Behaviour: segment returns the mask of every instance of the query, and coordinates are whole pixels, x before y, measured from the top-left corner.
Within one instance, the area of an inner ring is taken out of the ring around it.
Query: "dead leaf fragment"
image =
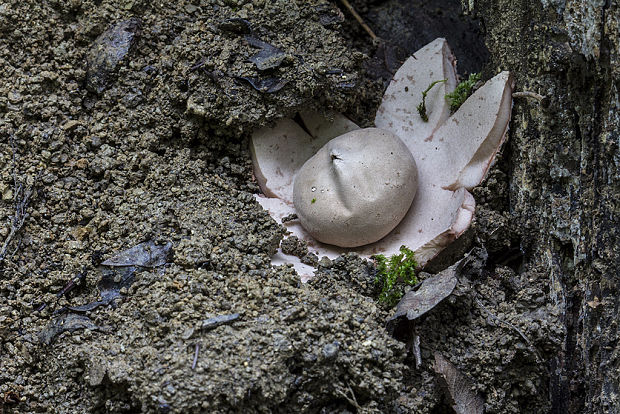
[[[276,68],[281,65],[288,55],[278,48],[270,44],[250,36],[246,36],[246,41],[252,46],[262,50],[248,59],[250,62],[254,63],[259,71],[263,71]]]
[[[434,356],[435,360],[434,369],[437,375],[437,379],[440,387],[444,390],[445,394],[456,414],[482,414],[484,411],[484,401],[480,395],[475,391],[473,382],[459,371],[453,364],[439,353],[435,351]]]
[[[232,314],[219,315],[202,321],[202,329],[208,331],[216,328],[222,325],[226,325],[231,324],[235,321],[240,318],[240,313],[236,313]]]
[[[256,90],[262,93],[273,93],[277,92],[283,88],[288,82],[287,80],[276,78],[270,78],[262,79],[255,77],[238,77],[237,79],[243,80],[247,82]]]
[[[390,318],[390,321],[406,316],[407,320],[415,320],[435,307],[452,293],[456,285],[457,281],[456,272],[457,264],[423,281],[417,289],[413,289],[405,294],[398,304],[395,315]]]
[[[172,247],[172,243],[168,242],[163,245],[158,245],[152,241],[148,241],[137,245],[121,252],[109,259],[103,262],[102,265],[111,267],[124,266],[155,267],[161,266],[167,263]]]
[[[41,331],[38,336],[40,342],[49,345],[57,336],[66,331],[73,332],[79,329],[85,329],[106,331],[106,329],[98,326],[93,323],[90,318],[82,315],[71,314],[67,314],[53,320],[43,331]]]

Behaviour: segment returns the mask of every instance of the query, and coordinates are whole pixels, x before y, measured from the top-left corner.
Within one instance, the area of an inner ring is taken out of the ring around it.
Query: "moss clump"
[[[380,290],[378,301],[382,304],[389,308],[394,306],[404,294],[404,287],[407,285],[415,285],[417,282],[415,271],[417,264],[415,260],[413,251],[404,246],[400,246],[400,254],[396,254],[387,259],[384,255],[375,255],[374,258],[376,262],[376,269],[375,284]]]
[[[481,78],[481,73],[472,73],[467,80],[462,82],[456,87],[454,91],[444,96],[450,105],[451,112],[454,113],[465,101],[472,93],[473,89],[476,84]]]

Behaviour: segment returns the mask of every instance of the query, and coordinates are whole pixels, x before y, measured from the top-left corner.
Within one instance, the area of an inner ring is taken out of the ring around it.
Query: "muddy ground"
[[[386,82],[402,58],[435,37],[437,28],[460,26],[447,36],[463,65],[461,73],[484,69],[485,54],[476,24],[459,14],[460,5],[449,2],[411,14],[402,1],[353,3],[386,42],[373,43],[348,14],[325,1],[196,1],[171,4],[140,1],[78,1],[10,1],[0,4],[0,243],[8,240],[0,270],[0,412],[10,413],[371,412],[451,413],[450,398],[437,381],[432,355],[440,353],[471,381],[489,413],[547,412],[549,374],[543,361],[558,351],[564,329],[553,306],[547,304],[548,275],[525,264],[518,231],[511,222],[507,196],[509,166],[501,157],[483,186],[473,192],[480,206],[466,246],[472,258],[454,293],[418,324],[422,362],[417,368],[409,347],[388,335],[384,321],[393,313],[376,304],[372,265],[350,255],[327,263],[311,283],[302,285],[291,267],[271,268],[270,259],[284,232],[253,199],[258,188],[253,179],[247,137],[254,128],[307,107],[343,110],[361,124],[369,124]],[[101,267],[101,262],[126,249],[146,241],[173,246],[164,266],[133,268],[131,275]],[[117,291],[115,301],[92,308],[82,306],[101,300],[101,278],[108,275]],[[249,60],[260,51],[258,40],[279,48],[260,65]],[[403,23],[415,17],[420,33],[408,32],[419,44],[402,42]],[[213,322],[217,316],[230,317],[226,323]]]

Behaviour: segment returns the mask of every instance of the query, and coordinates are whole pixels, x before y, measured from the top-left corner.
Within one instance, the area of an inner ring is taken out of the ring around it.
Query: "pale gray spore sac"
[[[402,219],[409,209],[417,191],[417,170],[415,160],[406,145],[393,133],[375,128],[368,128],[349,132],[331,140],[304,164],[295,178],[293,196],[294,205],[302,225],[317,241],[343,247],[357,247],[377,241],[390,232]]]

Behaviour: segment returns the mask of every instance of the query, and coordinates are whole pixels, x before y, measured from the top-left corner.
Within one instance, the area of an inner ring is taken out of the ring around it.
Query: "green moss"
[[[481,73],[472,73],[467,80],[460,83],[459,84],[452,93],[446,94],[445,98],[450,105],[451,112],[455,112],[465,101],[472,93],[473,89],[476,84],[481,78]]]
[[[413,251],[404,246],[400,246],[400,254],[396,254],[387,259],[384,255],[375,255],[374,258],[376,262],[376,270],[375,283],[380,290],[378,301],[387,307],[393,307],[400,299],[404,293],[404,287],[407,285],[415,285],[417,282],[415,271],[417,264],[415,260]]]
[[[432,88],[434,86],[439,83],[445,82],[448,80],[444,79],[442,80],[438,80],[431,83],[426,90],[422,92],[422,102],[417,106],[417,110],[420,116],[424,122],[428,122],[428,117],[425,104],[425,99],[428,93]]]

